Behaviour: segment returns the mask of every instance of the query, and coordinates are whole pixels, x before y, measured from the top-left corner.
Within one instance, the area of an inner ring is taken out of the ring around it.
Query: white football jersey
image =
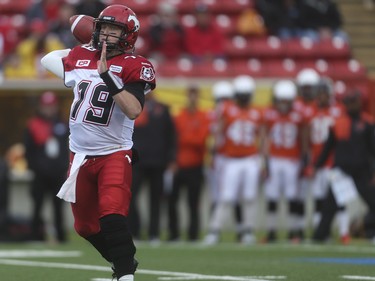
[[[67,87],[73,87],[74,99],[71,106],[70,115],[70,148],[73,153],[82,153],[86,155],[105,155],[116,151],[129,149],[133,146],[132,137],[134,125],[134,120],[129,119],[121,110],[109,93],[107,87],[99,75],[97,68],[97,62],[100,58],[100,51],[96,50],[89,46],[82,45],[72,49],[67,57],[63,58],[65,76],[64,80]],[[123,85],[130,82],[145,82],[145,94],[155,87],[155,74],[154,69],[151,63],[143,57],[134,55],[123,54],[112,58],[107,61],[109,70],[115,75],[119,83]]]

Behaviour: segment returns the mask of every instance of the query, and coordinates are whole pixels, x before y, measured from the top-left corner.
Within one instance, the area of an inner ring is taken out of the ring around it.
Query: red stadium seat
[[[181,14],[188,13],[192,13],[199,2],[200,2],[208,6],[209,11],[210,11],[214,14],[238,14],[242,11],[247,8],[254,8],[254,0],[204,0],[200,1],[192,0],[174,0],[178,9]]]
[[[300,39],[291,39],[284,42],[284,43],[286,50],[286,56],[291,58],[300,59],[310,59],[319,57],[319,52],[317,47],[317,43],[313,42],[311,39],[307,38],[304,38]]]
[[[125,5],[131,8],[137,15],[137,16],[141,14],[152,14],[156,12],[157,10],[159,1],[151,0],[111,0],[107,1],[110,2],[107,4],[120,4]]]
[[[330,77],[335,80],[357,81],[365,79],[367,76],[367,71],[366,69],[361,63],[354,59],[349,59],[351,60],[335,61],[330,62],[330,65],[329,72],[326,74]]]
[[[157,74],[161,76],[162,77],[192,77],[196,76],[198,72],[198,68],[197,67],[193,62],[188,59],[182,59],[178,60],[168,60],[164,61],[161,63],[153,63],[156,69]]]
[[[231,17],[225,14],[219,14],[215,16],[215,24],[226,34],[231,35],[229,34],[233,34],[237,31],[236,30],[237,17],[231,16]]]
[[[320,75],[325,76],[329,76],[332,70],[332,66],[330,62],[323,59],[312,59],[310,60],[304,60],[298,61],[298,62],[300,69],[305,68],[311,68],[316,70]]]
[[[230,77],[235,75],[235,74],[229,66],[227,62],[225,60],[221,59],[216,59],[211,62],[206,62],[200,63],[196,65],[197,72],[195,76],[198,77],[207,77],[211,78],[224,77]]]
[[[182,14],[192,13],[194,11],[197,2],[194,0],[176,0],[172,2],[174,2],[177,8],[179,13]]]
[[[323,58],[329,59],[333,58],[334,59],[340,58],[341,59],[349,59],[351,55],[351,50],[349,44],[343,40],[339,38],[334,38],[331,40],[325,40],[318,43],[317,48],[318,55]]]
[[[244,74],[250,75],[251,76],[255,78],[264,78],[266,75],[266,70],[264,64],[258,59],[251,58],[253,59],[243,60],[237,60],[229,61],[229,68],[231,69],[231,73],[233,73],[233,76]]]
[[[270,36],[268,37],[262,37],[250,39],[249,43],[250,53],[251,57],[268,58],[280,58],[285,57],[286,53],[286,50],[280,39],[274,36]]]
[[[232,1],[224,0],[216,0],[216,2],[213,6],[213,11],[217,13],[235,14],[239,14],[244,10],[250,8],[254,8],[255,2],[254,0],[230,0]]]
[[[299,67],[297,63],[292,59],[276,59],[274,60],[264,61],[266,76],[269,78],[286,78],[295,77],[299,71]]]
[[[147,34],[149,30],[151,24],[155,17],[152,15],[137,15],[138,18],[140,23],[141,28],[140,29],[140,33],[143,34]]]
[[[15,1],[9,0],[1,0],[0,3],[0,10],[3,17],[3,15],[12,14],[23,14],[28,10],[31,5],[33,1],[31,0],[19,0]]]
[[[250,43],[249,39],[243,36],[237,35],[233,37],[228,37],[225,43],[224,48],[225,54],[230,58],[246,58],[251,57],[251,50]]]

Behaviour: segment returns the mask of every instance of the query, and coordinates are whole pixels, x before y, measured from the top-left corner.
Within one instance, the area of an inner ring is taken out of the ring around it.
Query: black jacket
[[[169,107],[161,103],[154,100],[146,100],[143,111],[136,121],[133,135],[134,147],[137,151],[139,155],[139,166],[149,166],[166,167],[167,164],[175,160],[176,154],[176,140],[174,124],[170,112]]]
[[[324,146],[322,151],[315,164],[317,168],[323,166],[333,150],[334,155],[334,167],[338,167],[348,174],[354,176],[366,174],[368,175],[372,172],[375,155],[375,129],[374,124],[367,114],[363,114],[356,116],[345,115],[337,119],[334,126],[330,129],[329,136]]]
[[[36,176],[49,177],[51,178],[56,177],[61,177],[61,175],[66,174],[69,163],[69,145],[68,141],[69,137],[69,130],[67,124],[58,120],[51,121],[44,119],[40,115],[29,120],[25,134],[24,145],[25,143],[25,155],[29,169],[33,171]]]

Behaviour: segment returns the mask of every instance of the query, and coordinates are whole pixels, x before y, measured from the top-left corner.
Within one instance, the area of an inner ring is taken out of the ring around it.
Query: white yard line
[[[349,275],[340,276],[343,278],[343,279],[354,280],[375,280],[375,276],[371,277],[372,276],[361,276]]]
[[[17,258],[44,257],[78,257],[82,255],[83,254],[79,251],[64,251],[44,250],[0,250],[0,258]]]
[[[158,280],[211,280],[234,281],[270,281],[276,279],[274,278],[265,278],[261,276],[257,276],[256,278],[251,277],[231,276],[209,275],[181,272],[165,271],[151,270],[139,269],[136,274],[154,275],[158,276]],[[85,265],[65,263],[48,262],[28,261],[24,260],[6,259],[0,259],[0,264],[5,265],[23,266],[36,267],[53,268],[74,269],[83,270],[98,271],[111,272],[110,268],[106,266]],[[95,279],[95,281],[105,281],[108,279]],[[286,278],[283,276],[279,276],[276,278],[280,279]]]

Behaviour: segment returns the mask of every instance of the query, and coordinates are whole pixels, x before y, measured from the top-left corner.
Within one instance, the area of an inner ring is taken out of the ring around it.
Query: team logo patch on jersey
[[[112,65],[110,65],[109,70],[115,73],[121,73],[122,69],[122,66]]]
[[[142,79],[146,81],[150,81],[154,80],[155,76],[154,69],[153,71],[152,67],[147,67],[143,66],[141,70],[140,77]]]
[[[91,61],[89,60],[77,60],[76,65],[78,67],[82,67],[89,66],[89,65]]]

